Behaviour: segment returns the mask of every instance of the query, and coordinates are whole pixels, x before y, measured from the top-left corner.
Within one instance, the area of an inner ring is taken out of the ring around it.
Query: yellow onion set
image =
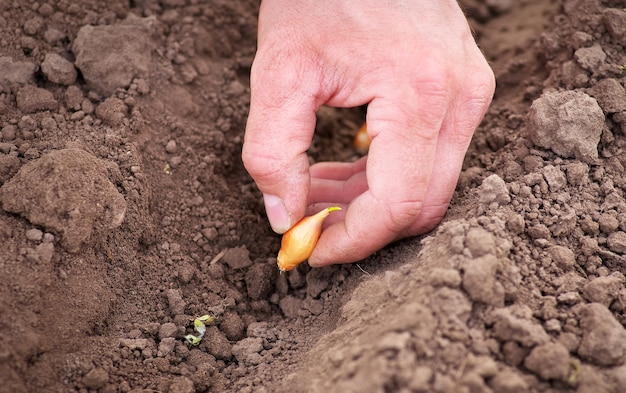
[[[371,142],[371,138],[369,136],[367,132],[367,125],[365,122],[360,128],[354,137],[353,144],[358,153],[363,154],[367,153]]]
[[[313,215],[305,217],[298,222],[283,235],[279,252],[277,258],[278,267],[281,272],[292,270],[310,257],[314,250],[322,231],[322,224],[325,219],[331,212],[341,210],[341,207],[328,207]]]

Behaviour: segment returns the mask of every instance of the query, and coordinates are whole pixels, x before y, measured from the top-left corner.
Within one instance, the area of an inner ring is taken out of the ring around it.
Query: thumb
[[[303,79],[284,68],[279,72],[273,72],[276,66],[262,67],[257,64],[251,74],[251,95],[250,112],[247,122],[242,153],[242,159],[245,167],[263,194],[266,211],[272,229],[278,233],[283,233],[304,216],[310,187],[309,164],[307,153],[309,149],[315,126],[316,103],[301,85]]]

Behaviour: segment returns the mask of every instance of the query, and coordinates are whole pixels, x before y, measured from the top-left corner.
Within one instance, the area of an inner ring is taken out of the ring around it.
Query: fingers
[[[356,180],[364,181],[354,174],[356,165],[337,167],[335,176],[329,173],[331,165],[316,168],[316,176],[323,179],[313,183],[312,193],[317,203],[331,196],[342,202],[355,197],[345,212],[344,220],[336,222],[324,231],[309,262],[313,266],[323,266],[331,263],[355,261],[364,258],[392,241],[429,231],[437,225],[445,214],[456,185],[465,153],[475,130],[489,105],[495,86],[493,74],[484,60],[471,67],[478,71],[471,83],[460,83],[455,76],[436,79],[445,82],[422,85],[421,93],[413,97],[421,109],[412,110],[401,103],[405,100],[380,100],[372,102],[368,110],[368,125],[373,137],[367,161],[365,184],[361,183],[363,194],[354,196]],[[429,108],[428,113],[422,108]]]
[[[327,202],[347,204],[359,195],[366,191],[368,187],[365,171],[365,167],[367,160],[365,156],[355,162],[349,163],[332,162],[315,164],[311,168],[311,188],[308,201],[309,204],[317,204]]]
[[[288,59],[277,65],[269,55],[261,54],[256,57],[251,76],[251,103],[242,152],[242,158],[244,165],[263,194],[267,215],[273,230],[282,234],[304,215],[310,186],[309,175],[309,163],[306,152],[310,145],[315,125],[315,115],[318,105],[314,96],[316,75],[310,72],[312,68],[302,63],[302,58],[292,61]]]
[[[437,145],[436,156],[430,183],[425,196],[424,206],[418,218],[413,224],[400,234],[398,238],[412,236],[430,231],[438,224],[445,215],[456,186],[466,152],[472,136],[490,105],[495,89],[495,78],[493,72],[476,46],[468,49],[475,51],[474,62],[468,62],[467,66],[475,71],[471,79],[459,84],[462,88],[456,94],[450,110],[443,123]]]
[[[309,143],[315,119],[307,119],[300,112],[292,113],[285,109],[271,111],[267,110],[260,116],[257,109],[251,112],[248,120],[242,153],[243,164],[263,194],[268,218],[273,229],[278,233],[284,233],[296,221],[303,215],[309,189],[308,160],[306,153]]]
[[[377,98],[370,103],[368,110],[368,131],[372,138],[366,168],[367,190],[353,200],[345,214],[345,220],[330,226],[323,233],[309,262],[313,267],[339,262],[352,262],[366,257],[395,239],[404,230],[412,225],[422,210],[434,163],[439,132],[449,106],[448,88],[445,84],[423,83],[420,89],[395,90],[386,97]]]
[[[365,170],[367,159],[367,155],[353,162],[323,162],[312,165],[310,169],[311,178],[318,178],[340,180],[345,180],[357,173]]]

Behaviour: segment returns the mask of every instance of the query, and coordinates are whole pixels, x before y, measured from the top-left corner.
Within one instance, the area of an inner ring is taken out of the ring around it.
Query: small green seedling
[[[166,163],[163,167],[163,171],[168,175],[172,175],[172,170],[169,163]]]
[[[191,334],[184,336],[185,340],[192,346],[198,346],[200,343],[203,337],[206,332],[206,325],[211,323],[215,320],[214,316],[204,315],[199,317],[194,320],[194,331],[198,333],[198,337]]]

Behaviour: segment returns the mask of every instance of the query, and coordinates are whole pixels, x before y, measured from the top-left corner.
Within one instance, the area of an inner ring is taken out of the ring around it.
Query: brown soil
[[[392,244],[359,264],[314,269],[304,266],[287,274],[279,274],[274,262],[280,239],[269,230],[258,191],[241,166],[240,151],[249,101],[248,75],[255,48],[257,0],[26,1],[0,1],[0,382],[0,392],[298,392],[626,392],[626,200],[626,100],[624,70],[626,63],[626,14],[621,0],[509,1],[464,1],[476,35],[496,73],[499,84],[494,103],[475,136],[448,216],[433,234]],[[311,153],[312,160],[354,160],[351,138],[364,116],[359,110],[322,109]],[[193,318],[206,314],[216,317],[198,347],[189,347],[183,336],[193,333]]]

